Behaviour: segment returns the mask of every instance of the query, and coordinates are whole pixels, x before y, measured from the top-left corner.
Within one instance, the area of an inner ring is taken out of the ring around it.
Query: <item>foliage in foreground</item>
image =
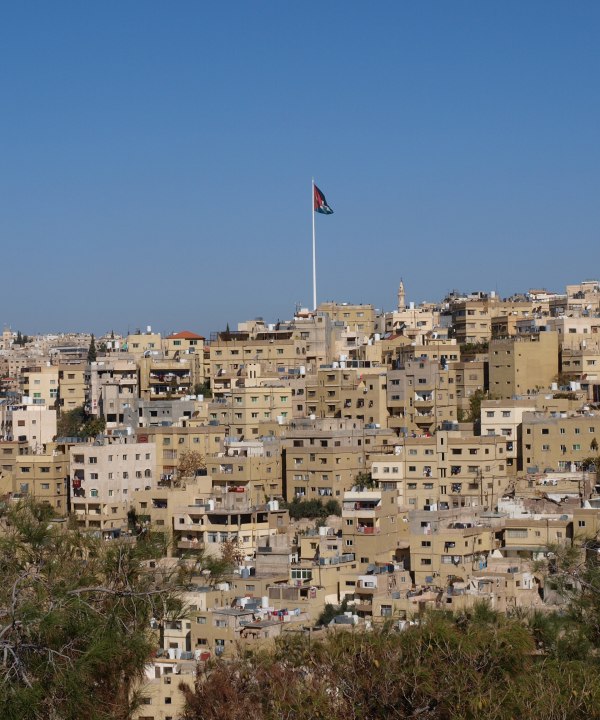
[[[131,689],[156,645],[157,639],[150,626],[152,617],[160,622],[178,617],[182,609],[178,594],[172,590],[177,579],[146,568],[145,557],[156,554],[156,548],[142,543],[106,542],[69,528],[61,529],[49,525],[47,509],[30,503],[12,507],[0,521],[0,714],[3,720],[114,720],[128,717],[131,709]]]
[[[187,707],[183,720],[278,720],[282,718],[344,720],[368,720],[414,718],[421,720],[501,720],[518,717],[558,720],[598,717],[600,698],[600,668],[596,662],[560,658],[552,654],[538,654],[535,629],[520,620],[501,617],[483,607],[468,616],[454,618],[440,613],[429,616],[421,625],[402,632],[393,631],[389,625],[369,633],[346,631],[334,633],[317,642],[295,637],[282,639],[274,652],[242,657],[231,663],[218,662],[199,677],[194,689],[186,689]]]

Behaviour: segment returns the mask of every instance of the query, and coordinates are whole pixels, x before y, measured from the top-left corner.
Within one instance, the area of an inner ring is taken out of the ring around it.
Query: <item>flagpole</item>
[[[315,312],[317,307],[317,299],[316,276],[316,247],[315,224],[314,194],[314,178],[312,178],[311,187],[311,203],[312,225],[312,258],[313,280],[313,305]]]

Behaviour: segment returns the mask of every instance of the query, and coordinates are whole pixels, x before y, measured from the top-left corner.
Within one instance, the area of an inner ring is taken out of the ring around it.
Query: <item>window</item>
[[[91,456],[89,458],[89,463],[92,464],[97,464],[97,457]]]

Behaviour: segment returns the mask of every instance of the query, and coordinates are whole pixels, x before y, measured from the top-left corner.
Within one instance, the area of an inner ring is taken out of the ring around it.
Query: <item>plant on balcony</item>
[[[192,450],[185,450],[180,454],[174,486],[177,487],[181,486],[183,480],[190,479],[196,476],[197,471],[206,469],[206,465],[204,455],[198,451]]]

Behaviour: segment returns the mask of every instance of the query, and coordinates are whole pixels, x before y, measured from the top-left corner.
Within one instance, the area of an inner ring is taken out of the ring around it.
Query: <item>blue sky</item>
[[[563,288],[564,284],[599,275],[600,246],[600,4],[596,2],[376,2],[171,2],[111,0],[96,3],[23,1],[0,8],[0,236],[1,240],[0,321],[29,333],[63,330],[124,331],[149,324],[161,331],[186,328],[205,333],[259,315],[271,321],[290,318],[296,303],[311,304],[311,248],[310,180],[313,175],[336,214],[317,217],[319,299],[371,303],[390,310],[402,275],[409,300],[439,299],[451,288],[495,290],[504,295],[531,287]]]

